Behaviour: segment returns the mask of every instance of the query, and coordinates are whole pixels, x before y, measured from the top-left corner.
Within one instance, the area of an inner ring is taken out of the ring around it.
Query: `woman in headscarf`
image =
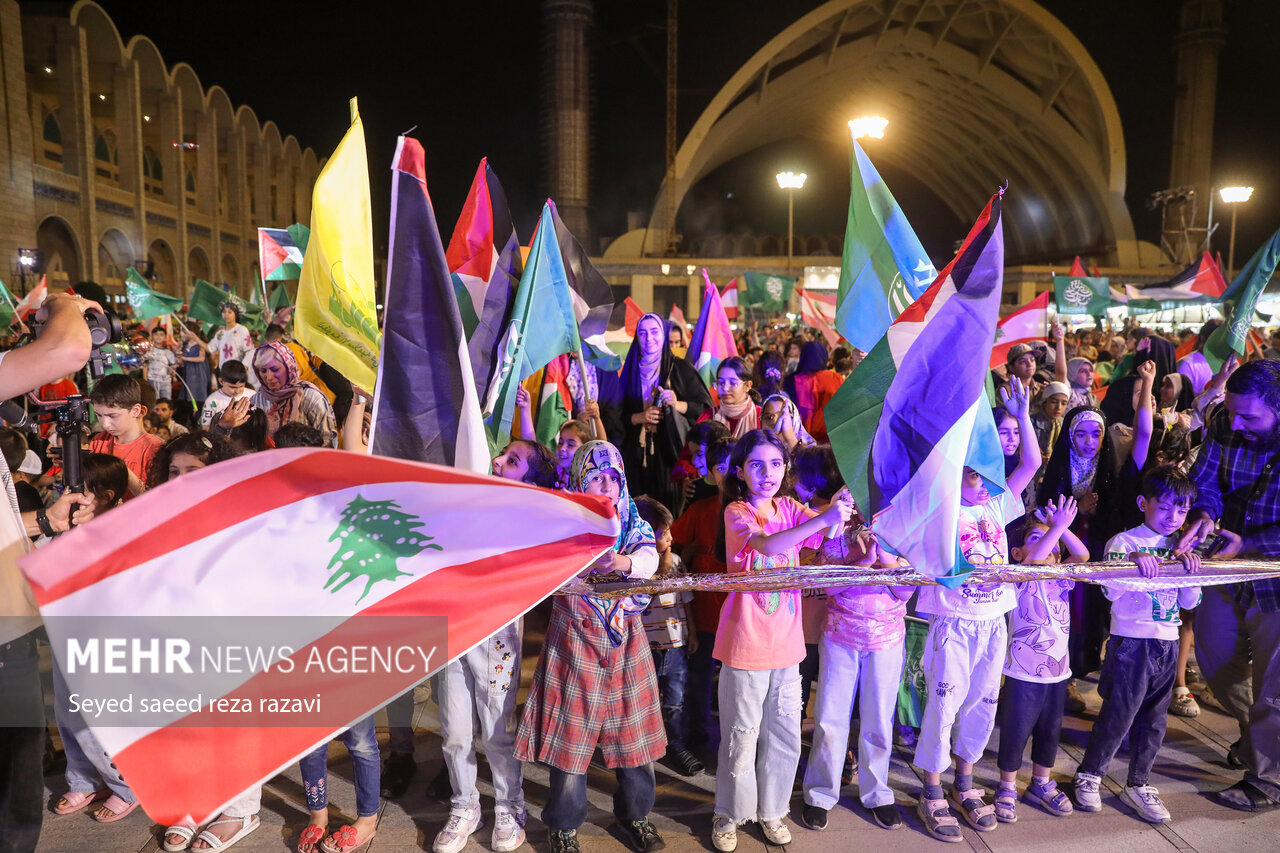
[[[1037,492],[1037,505],[1043,506],[1062,495],[1069,495],[1077,499],[1078,513],[1070,529],[1087,545],[1092,559],[1102,559],[1108,539],[1122,528],[1125,515],[1120,504],[1120,463],[1102,412],[1095,408],[1079,407],[1068,412]],[[1109,604],[1097,584],[1076,584],[1071,593],[1071,632],[1069,640],[1070,665],[1073,677],[1084,677],[1100,665],[1102,644],[1108,632]]]
[[[817,444],[813,436],[808,433],[802,421],[796,404],[784,394],[774,394],[766,399],[761,408],[760,426],[779,435],[787,446],[789,451],[793,451],[798,447],[813,446]]]
[[[753,374],[742,358],[734,356],[724,360],[717,368],[715,386],[719,396],[719,402],[711,416],[712,420],[726,425],[735,441],[760,426],[761,408],[751,396]]]
[[[805,428],[820,442],[826,443],[827,439],[823,410],[842,383],[841,377],[835,371],[828,369],[828,354],[824,343],[815,340],[803,343],[796,371],[784,380],[784,389],[797,405]]]
[[[1178,372],[1175,356],[1176,348],[1172,343],[1157,335],[1151,335],[1139,340],[1134,354],[1133,371],[1113,380],[1101,405],[1101,409],[1110,424],[1132,424],[1136,410],[1136,395],[1140,387],[1140,379],[1137,373],[1138,366],[1148,361],[1155,361],[1156,373],[1153,387],[1158,390],[1162,387],[1165,376]],[[1195,398],[1189,383],[1184,383],[1179,395],[1177,410],[1190,408]]]
[[[1081,348],[1082,355],[1068,360],[1067,365],[1067,379],[1070,389],[1068,404],[1068,409],[1080,407],[1096,407],[1098,402],[1092,390],[1095,380],[1095,370],[1093,361],[1083,355],[1085,348]]]
[[[604,599],[585,596],[554,596],[550,621],[516,739],[515,758],[550,766],[550,794],[542,815],[554,851],[577,850],[577,830],[587,815],[587,770],[598,744],[606,766],[614,771],[619,787],[614,799],[615,816],[632,847],[639,850],[661,849],[661,838],[646,818],[655,801],[655,780],[651,763],[664,755],[667,746],[652,655],[640,616],[650,597]],[[613,501],[622,525],[615,547],[592,566],[590,571],[639,579],[653,577],[659,563],[652,527],[641,518],[629,493],[621,456],[613,444],[592,440],[578,449],[570,466],[568,491],[602,495]]]
[[[670,349],[666,322],[656,314],[646,314],[640,320],[622,371],[622,412],[623,436],[620,445],[628,478],[639,494],[645,494],[659,501],[676,514],[680,508],[680,484],[672,481],[671,475],[684,448],[689,425],[697,422],[711,405],[709,392],[695,368],[685,360],[675,358]]]
[[[253,358],[253,368],[260,381],[260,389],[252,396],[251,405],[265,411],[267,419],[267,433],[270,438],[284,424],[298,422],[319,430],[327,446],[336,446],[337,430],[334,412],[327,398],[316,386],[299,378],[300,371],[293,353],[283,342],[273,341],[258,347]]]

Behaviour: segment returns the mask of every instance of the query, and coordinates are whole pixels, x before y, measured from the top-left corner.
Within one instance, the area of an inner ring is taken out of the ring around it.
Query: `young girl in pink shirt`
[[[721,729],[713,835],[714,846],[723,853],[736,850],[738,824],[756,819],[769,843],[785,846],[792,838],[785,822],[800,754],[800,682],[798,666],[805,656],[799,591],[731,592],[722,608],[713,656],[723,663],[718,688]],[[854,509],[851,496],[843,489],[824,513],[815,513],[789,497],[777,497],[787,477],[789,457],[784,441],[768,430],[753,430],[738,440],[723,487],[725,495],[724,534],[726,563],[730,574],[797,565],[801,546],[818,547],[827,531],[840,536]]]

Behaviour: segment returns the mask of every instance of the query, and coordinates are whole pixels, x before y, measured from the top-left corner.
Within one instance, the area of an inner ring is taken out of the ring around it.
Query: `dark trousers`
[[[668,649],[653,649],[654,666],[658,681],[662,711],[668,742],[668,753],[676,753],[686,749],[687,721],[684,708],[688,667],[686,646]]]
[[[0,853],[34,853],[41,830],[43,814],[43,763],[46,729],[43,723],[44,704],[38,672],[38,657],[34,631],[0,646]]]
[[[710,723],[712,688],[716,662],[712,656],[715,639],[715,633],[698,631],[699,646],[696,652],[687,656],[687,669],[684,701],[687,739],[695,743],[704,743],[708,741],[713,728]]]
[[[542,813],[543,824],[550,830],[568,831],[577,829],[585,820],[588,808],[586,775],[568,773],[550,766],[550,790],[547,804]],[[614,814],[624,824],[643,820],[652,809],[655,801],[655,781],[652,765],[648,764],[639,767],[615,768],[618,787],[614,795]]]
[[[1032,740],[1031,758],[1034,764],[1051,768],[1055,762],[1059,745],[1067,680],[1050,683],[1029,682],[1006,676],[999,696],[1000,735],[997,765],[1002,772],[1015,773],[1021,769],[1027,741]]]
[[[1176,673],[1177,641],[1111,636],[1098,690],[1104,701],[1078,772],[1103,776],[1127,732],[1130,740],[1130,760],[1127,787],[1146,785],[1166,730],[1168,709]]]

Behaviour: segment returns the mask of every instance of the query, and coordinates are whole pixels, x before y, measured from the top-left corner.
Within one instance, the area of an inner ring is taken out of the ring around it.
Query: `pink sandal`
[[[300,836],[296,849],[297,853],[316,853],[320,849],[319,845],[325,837],[326,833],[326,828],[315,824],[310,824],[303,831]]]
[[[322,853],[352,853],[367,844],[377,835],[373,832],[362,840],[353,826],[344,825],[321,844],[319,848]]]
[[[131,803],[125,801],[117,795],[111,794],[102,805],[110,814],[106,817],[100,817],[96,814],[92,816],[97,822],[106,824],[118,821],[126,817],[139,807],[140,803],[136,801]]]
[[[73,814],[82,810],[92,804],[106,799],[112,795],[110,791],[106,789],[93,792],[69,792],[61,796],[59,801],[53,809],[55,814],[63,816]]]

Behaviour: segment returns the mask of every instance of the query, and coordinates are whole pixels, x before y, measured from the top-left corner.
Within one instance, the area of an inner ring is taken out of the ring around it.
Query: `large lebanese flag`
[[[1016,344],[1039,340],[1044,340],[1048,337],[1049,321],[1049,309],[1053,296],[1053,290],[1048,290],[1021,308],[1000,320],[997,324],[995,339],[990,355],[990,367],[994,368],[1006,363],[1008,350]]]
[[[839,345],[841,337],[834,327],[836,313],[837,291],[810,290],[802,287],[800,291],[801,315],[802,321],[819,331],[826,340],[829,348],[834,348]]]
[[[612,506],[598,497],[557,492],[443,467],[324,449],[267,451],[213,465],[154,489],[20,561],[45,619],[55,657],[71,694],[98,699],[134,697],[132,713],[83,715],[152,818],[163,825],[207,820],[247,789],[261,783],[521,615],[615,544],[618,522]],[[104,638],[122,636],[167,644],[176,637],[191,644],[194,676],[174,671],[150,672],[143,658],[112,657]],[[243,647],[256,650],[256,665],[209,670],[206,656]],[[106,663],[126,661],[121,674],[95,673],[83,651],[98,640]],[[199,710],[161,707],[143,714],[142,699],[200,698]],[[358,649],[396,649],[395,665],[371,666],[367,650],[356,667]],[[303,702],[284,712],[266,702]]]

